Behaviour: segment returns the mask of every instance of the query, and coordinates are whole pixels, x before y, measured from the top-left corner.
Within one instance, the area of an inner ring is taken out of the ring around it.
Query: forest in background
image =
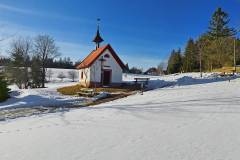
[[[240,64],[240,39],[237,38],[237,34],[240,30],[229,26],[230,19],[228,13],[224,12],[221,8],[217,8],[217,9],[213,14],[209,23],[209,26],[207,31],[201,35],[195,40],[192,38],[189,39],[183,52],[181,52],[181,49],[174,50],[172,51],[168,60],[167,71],[168,74],[183,72],[200,72],[200,61],[202,64],[202,71],[206,71],[210,72],[216,69],[224,67],[234,67],[234,49],[235,47],[236,59],[236,64]]]

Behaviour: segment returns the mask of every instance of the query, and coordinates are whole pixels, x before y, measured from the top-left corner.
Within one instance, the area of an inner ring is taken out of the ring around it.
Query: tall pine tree
[[[184,54],[183,64],[183,68],[184,72],[190,72],[197,71],[199,69],[198,54],[198,49],[193,39],[189,39],[189,41],[187,43]]]
[[[182,58],[181,51],[180,49],[177,51],[173,50],[171,54],[168,62],[168,66],[167,69],[168,73],[172,74],[174,73],[178,73],[182,71]]]
[[[211,38],[216,39],[222,37],[227,37],[234,36],[236,33],[235,29],[228,26],[228,24],[230,20],[227,13],[223,11],[222,10],[221,8],[217,8],[217,10],[213,13],[212,18],[210,21],[209,29],[208,33]]]

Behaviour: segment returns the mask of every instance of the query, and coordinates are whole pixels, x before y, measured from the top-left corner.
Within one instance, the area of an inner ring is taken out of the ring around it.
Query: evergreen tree
[[[168,64],[167,70],[169,74],[178,73],[182,71],[182,58],[181,51],[180,49],[177,51],[173,50],[169,59]]]
[[[179,48],[176,54],[176,72],[178,73],[183,71],[183,58],[181,53],[181,49]]]
[[[126,73],[128,73],[130,69],[129,70],[129,66],[128,63],[126,63],[124,71]]]
[[[41,74],[42,76],[41,62],[39,58],[40,57],[34,56],[32,59],[31,67],[31,71],[32,87],[35,88],[39,88],[41,85]]]
[[[191,72],[195,71],[199,69],[198,54],[198,50],[196,44],[195,44],[193,39],[190,39],[187,44],[186,48],[185,49],[183,63],[183,68],[184,72]]]
[[[240,49],[240,40],[237,39],[234,36],[236,33],[235,29],[229,27],[228,25],[230,20],[227,13],[218,8],[214,13],[210,22],[209,29],[206,33],[200,36],[195,42],[191,38],[186,45],[185,52],[183,58],[183,71],[188,72],[199,71],[200,67],[200,56],[201,58],[201,69],[204,71],[212,71],[219,68],[223,67],[227,67],[233,66],[234,58],[233,54],[234,52],[234,39],[236,39],[236,60],[236,64],[240,64]],[[168,64],[168,73],[174,73],[179,72],[179,67],[181,63],[177,63],[181,58],[181,54],[177,54],[176,51],[173,51],[169,59]],[[181,72],[181,67],[180,70]]]
[[[3,78],[3,76],[0,72],[0,102],[4,101],[5,100],[9,97],[8,95],[9,89],[7,87],[7,83]]]
[[[77,60],[74,65],[73,68],[74,66],[73,70],[74,69],[81,63],[81,60]]]
[[[174,49],[171,53],[171,54],[168,60],[167,72],[170,74],[174,73],[175,72],[174,69],[174,64],[173,66],[174,62],[174,57],[176,52],[175,51]]]
[[[1,57],[0,55],[0,66],[6,66],[10,63],[10,59],[9,58]]]
[[[223,11],[222,10],[221,8],[217,8],[217,10],[213,13],[212,18],[210,21],[209,30],[209,36],[214,39],[216,39],[220,37],[229,37],[235,35],[236,33],[235,29],[229,27],[228,24],[230,20],[227,13]]]
[[[129,70],[129,73],[138,74],[142,74],[143,72],[143,70],[141,68],[133,67]]]
[[[29,87],[28,86],[29,79],[28,68],[30,64],[30,60],[29,55],[31,47],[31,43],[27,40],[20,38],[17,40],[12,42],[10,51],[11,57],[11,62],[8,67],[7,71],[10,79],[12,79],[20,89],[25,88]]]

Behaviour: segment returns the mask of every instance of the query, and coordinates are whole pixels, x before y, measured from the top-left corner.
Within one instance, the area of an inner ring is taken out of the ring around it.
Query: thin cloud
[[[44,11],[44,12],[34,10],[34,11],[30,9],[26,8],[21,8],[14,6],[3,4],[0,3],[0,10],[4,10],[10,12],[18,13],[20,14],[24,14],[32,16],[36,16],[41,17],[54,19],[66,21],[71,21],[85,23],[89,23],[93,24],[97,22],[94,21],[86,20],[87,19],[77,17],[73,17],[61,15],[59,13],[49,12]]]
[[[3,41],[0,41],[0,55],[8,56],[8,53],[9,47],[13,39],[23,36],[24,37],[28,37],[32,38],[39,34],[43,33],[47,33],[45,32],[36,31],[31,28],[24,26],[16,24],[0,21],[0,38],[3,37],[10,37]],[[56,39],[56,43],[57,45],[60,49],[60,54],[61,52],[63,57],[64,57],[68,56],[72,58],[73,61],[78,61],[76,60],[83,59],[91,50],[91,45],[87,46],[89,45],[80,44],[76,42],[60,41]],[[13,35],[15,36],[10,36]]]
[[[4,4],[0,4],[0,9],[12,12],[24,14],[30,14],[37,15],[38,13],[37,12],[26,9],[19,8],[12,6]]]

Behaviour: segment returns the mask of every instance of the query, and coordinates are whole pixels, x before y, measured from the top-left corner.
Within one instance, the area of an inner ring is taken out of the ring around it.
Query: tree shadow
[[[3,110],[11,108],[11,109],[23,107],[25,108],[32,107],[55,107],[55,106],[59,107],[63,107],[69,105],[83,102],[85,99],[86,98],[70,99],[66,99],[63,97],[53,97],[55,98],[48,97],[44,97],[40,95],[29,95],[27,96],[21,97],[19,98],[15,97],[11,97],[10,99],[5,102],[1,103],[0,106],[5,106],[2,108],[0,108],[0,110]]]

